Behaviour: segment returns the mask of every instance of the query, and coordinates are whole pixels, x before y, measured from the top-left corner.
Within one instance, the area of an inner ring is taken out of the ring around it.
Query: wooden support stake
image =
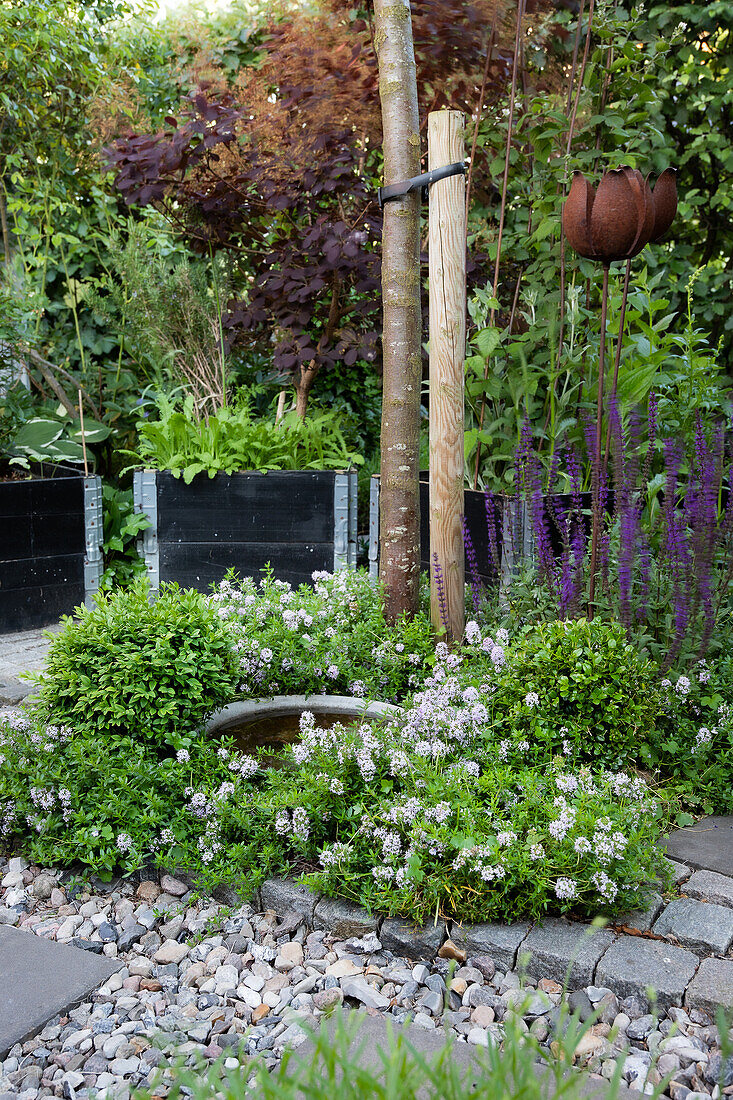
[[[441,576],[439,582],[434,565],[431,571],[431,616],[435,628],[445,627],[448,641],[460,641],[465,623],[464,571],[464,551],[461,520],[464,508],[464,374],[466,295],[465,176],[455,175],[430,186],[429,213],[430,418],[429,423],[430,461],[430,550],[432,563],[437,561]],[[463,113],[451,110],[431,112],[428,118],[428,170],[465,160]]]
[[[89,475],[88,463],[84,426],[83,401],[83,397],[81,387],[78,390],[78,403],[80,423],[81,441],[83,457],[85,477]]]

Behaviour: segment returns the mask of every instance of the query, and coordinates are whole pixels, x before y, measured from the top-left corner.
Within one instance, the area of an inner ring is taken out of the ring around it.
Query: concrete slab
[[[662,844],[669,857],[689,864],[696,868],[715,871],[723,875],[733,876],[733,816],[712,816],[703,819],[694,825],[674,831]]]
[[[359,1017],[359,1027],[351,1046],[351,1051],[358,1054],[358,1065],[376,1075],[385,1066],[380,1051],[384,1051],[387,1056],[391,1048],[390,1033],[395,1041],[400,1036],[423,1058],[433,1063],[443,1055],[447,1046],[445,1034],[414,1026],[405,1028],[395,1024],[388,1016],[370,1016],[360,1012],[349,1014],[350,1022]],[[487,1052],[481,1048],[462,1043],[453,1043],[450,1047],[451,1061],[467,1079],[468,1095],[487,1097],[493,1094],[493,1089],[488,1089],[489,1073],[483,1067],[488,1063]],[[578,1082],[573,1095],[591,1100],[603,1100],[609,1093],[609,1083],[575,1070],[568,1070],[565,1075]],[[538,1100],[550,1100],[556,1093],[554,1074],[539,1062],[533,1068],[541,1089],[531,1094]],[[296,1048],[289,1064],[292,1072],[304,1062],[309,1065],[314,1061],[315,1043],[310,1038]],[[620,1100],[638,1100],[640,1094],[621,1085],[615,1096]],[[416,1100],[435,1095],[433,1087],[427,1087],[416,1093]],[[333,1033],[338,1017],[338,1013],[329,1020],[329,1031]],[[329,1069],[324,1067],[324,1080],[329,1079]],[[569,1095],[564,1086],[563,1096]]]
[[[0,926],[0,1060],[5,1058],[11,1047],[36,1033],[54,1016],[78,1004],[122,966],[120,962],[48,940],[12,927]]]

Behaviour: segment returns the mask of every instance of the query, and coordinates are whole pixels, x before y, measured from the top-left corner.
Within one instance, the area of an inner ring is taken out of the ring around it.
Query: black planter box
[[[505,511],[505,499],[494,496],[494,505],[487,510],[486,495],[482,492],[465,489],[464,494],[464,519],[475,554],[479,579],[484,584],[495,584],[503,562],[507,555],[502,553],[503,541],[506,535],[503,530]],[[379,550],[379,513],[380,475],[372,475],[370,487],[370,527],[369,550],[370,574],[378,576]],[[420,479],[420,546],[421,568],[429,573],[432,569],[429,529],[429,481]],[[465,558],[466,582],[470,582],[469,560]],[[492,525],[495,543],[492,551],[490,533]],[[494,553],[498,558],[498,564],[494,560]]]
[[[493,495],[493,505],[487,510],[485,492],[466,489],[464,493],[464,519],[475,552],[478,578],[485,585],[508,584],[524,563],[531,562],[535,556],[535,544],[527,501]],[[562,519],[573,511],[572,494],[553,494],[543,499],[548,532],[554,557],[559,558],[564,552],[561,531]],[[380,475],[373,475],[370,487],[370,527],[369,550],[370,573],[377,577],[379,565],[379,511]],[[421,566],[424,571],[432,572],[429,535],[429,481],[420,480],[420,510]],[[592,494],[587,492],[579,495],[586,538],[590,538]],[[606,512],[613,513],[614,495],[610,490],[607,494]],[[466,557],[465,568],[466,583],[471,583],[470,563]],[[495,544],[493,551],[489,533],[493,523]],[[498,556],[498,569],[494,558]]]
[[[98,589],[102,571],[102,511],[101,482],[98,477],[86,477],[78,470],[45,466],[40,477],[0,482],[0,633],[4,634],[47,626],[69,613]]]
[[[356,566],[357,477],[355,472],[317,471],[292,471],[248,472],[197,476],[190,485],[166,471],[144,470],[134,474],[135,509],[148,515],[151,527],[142,534],[141,549],[153,590],[168,580],[205,592],[233,566],[240,575],[258,578],[269,562],[276,577],[296,585],[311,582],[313,571]]]

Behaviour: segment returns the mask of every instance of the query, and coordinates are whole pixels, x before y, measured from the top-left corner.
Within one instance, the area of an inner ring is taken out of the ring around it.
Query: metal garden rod
[[[593,517],[588,609],[588,620],[592,620],[594,616],[595,583],[597,568],[598,545],[600,533],[600,483],[601,461],[601,443],[605,362],[605,353],[609,268],[609,264],[604,264],[603,269],[602,302],[600,328],[599,363],[595,449],[593,457]]]
[[[601,454],[601,443],[609,266],[614,261],[627,260],[625,303],[630,269],[628,263],[648,242],[659,240],[671,225],[676,211],[677,199],[674,169],[666,169],[658,179],[653,192],[648,182],[636,168],[624,166],[605,172],[596,191],[581,172],[575,171],[571,188],[563,208],[563,232],[578,255],[602,262],[604,271],[603,277],[596,432],[593,460],[593,522],[588,612],[588,618],[592,619],[594,611],[595,582],[601,521],[600,508],[600,475],[605,466]],[[621,350],[621,328],[616,354],[614,377],[614,393],[617,381]]]

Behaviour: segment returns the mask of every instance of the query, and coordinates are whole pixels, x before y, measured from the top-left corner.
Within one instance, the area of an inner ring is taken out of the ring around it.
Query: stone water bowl
[[[250,754],[262,749],[269,750],[262,761],[278,767],[278,754],[284,745],[295,743],[300,739],[300,716],[305,710],[313,713],[318,725],[329,727],[339,723],[349,725],[365,721],[374,722],[389,718],[400,712],[402,708],[385,702],[371,702],[347,696],[313,695],[309,696],[289,695],[256,700],[246,700],[230,704],[214,714],[205,727],[208,733],[225,734],[234,738],[240,751]]]

